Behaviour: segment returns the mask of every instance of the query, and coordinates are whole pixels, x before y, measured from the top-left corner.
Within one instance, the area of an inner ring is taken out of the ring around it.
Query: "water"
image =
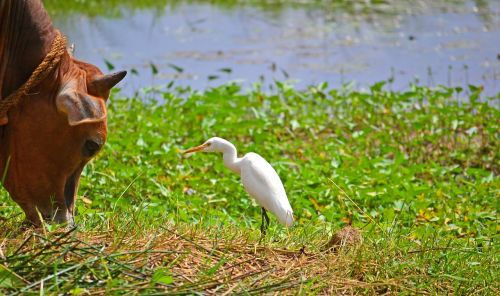
[[[100,16],[89,17],[82,13],[62,17],[54,16],[54,22],[75,44],[77,57],[107,69],[105,60],[118,69],[135,69],[124,85],[124,91],[131,94],[143,87],[167,84],[174,79],[176,85],[188,85],[198,90],[239,79],[246,86],[258,81],[271,84],[274,79],[280,80],[291,79],[300,88],[325,81],[333,88],[352,81],[361,89],[381,80],[394,79],[393,83],[388,86],[395,90],[406,89],[411,82],[429,86],[443,85],[465,87],[469,84],[482,85],[487,95],[497,95],[500,91],[500,1],[472,1],[400,1],[396,4],[367,7],[320,5],[298,5],[276,9],[271,6],[255,7],[247,5],[228,8],[212,4],[188,3],[151,10],[122,10],[119,18]],[[154,75],[153,63],[158,71]]]

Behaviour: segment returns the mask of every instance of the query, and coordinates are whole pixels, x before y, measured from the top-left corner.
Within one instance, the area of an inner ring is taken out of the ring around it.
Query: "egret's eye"
[[[100,149],[101,148],[101,144],[100,144],[95,141],[91,140],[86,140],[88,141],[85,141],[82,151],[83,156],[86,157],[91,157],[95,155]]]
[[[212,143],[211,142],[207,142],[206,144],[207,148],[209,145],[210,147]]]

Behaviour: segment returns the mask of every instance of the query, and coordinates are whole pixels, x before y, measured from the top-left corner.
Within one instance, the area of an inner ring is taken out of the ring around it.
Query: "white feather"
[[[247,191],[257,202],[261,206],[275,215],[282,224],[288,227],[293,226],[293,211],[291,207],[281,180],[274,169],[266,160],[256,153],[247,153],[241,160],[241,179],[244,186]]]

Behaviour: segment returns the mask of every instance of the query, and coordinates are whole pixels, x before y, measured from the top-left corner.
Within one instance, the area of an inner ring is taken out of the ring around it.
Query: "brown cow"
[[[43,219],[73,223],[74,204],[80,176],[84,166],[104,145],[107,135],[106,108],[105,104],[111,88],[126,76],[126,71],[104,76],[97,67],[74,59],[63,49],[63,54],[55,69],[26,95],[4,116],[0,115],[0,180],[4,176],[4,186],[26,214],[28,220],[37,225]],[[40,0],[0,0],[0,100],[7,98],[25,83],[50,50],[57,33]]]

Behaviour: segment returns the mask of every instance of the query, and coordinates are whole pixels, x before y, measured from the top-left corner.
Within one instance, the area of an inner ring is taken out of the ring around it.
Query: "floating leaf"
[[[185,70],[181,67],[174,64],[170,64],[172,63],[168,64],[168,68],[169,67],[175,70],[175,71],[179,73],[183,73],[184,71]]]
[[[108,71],[111,71],[115,69],[115,67],[109,60],[105,59],[104,60],[104,61]]]
[[[225,73],[229,74],[232,73],[232,69],[230,68],[222,68],[217,71]]]
[[[150,68],[153,75],[157,75],[159,73],[158,69],[156,65],[152,63],[148,64],[150,65]]]

